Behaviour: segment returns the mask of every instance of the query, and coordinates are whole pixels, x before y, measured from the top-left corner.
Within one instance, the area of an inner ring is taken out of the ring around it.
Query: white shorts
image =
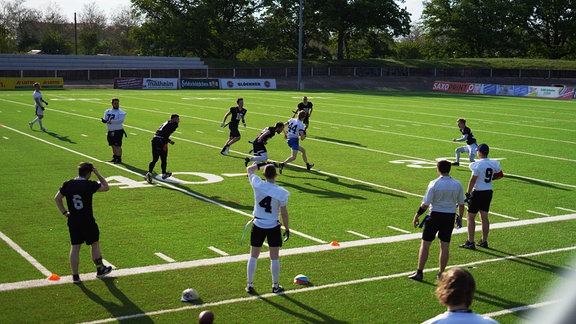
[[[39,106],[37,105],[35,106],[36,110],[36,116],[44,116],[44,110]]]

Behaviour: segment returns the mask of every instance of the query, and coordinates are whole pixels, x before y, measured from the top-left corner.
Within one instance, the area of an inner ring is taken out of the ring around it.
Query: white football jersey
[[[301,130],[305,130],[305,126],[304,125],[301,121],[296,118],[293,118],[288,121],[288,123],[286,127],[288,136],[287,137],[288,139],[297,138],[299,137],[299,134]]]
[[[111,108],[105,111],[103,119],[112,123],[106,123],[108,130],[109,131],[114,131],[118,130],[123,129],[123,123],[125,118],[126,112],[120,109],[115,109]]]
[[[498,161],[489,159],[490,158],[484,158],[470,164],[469,167],[472,172],[472,175],[478,177],[475,185],[473,190],[481,191],[488,190],[492,190],[492,178],[494,174],[501,171],[500,163]]]
[[[254,224],[261,228],[273,228],[278,225],[279,217],[279,207],[287,205],[289,194],[289,192],[276,184],[264,181],[257,174],[250,174],[249,179],[254,192],[254,204],[253,215],[255,218]]]

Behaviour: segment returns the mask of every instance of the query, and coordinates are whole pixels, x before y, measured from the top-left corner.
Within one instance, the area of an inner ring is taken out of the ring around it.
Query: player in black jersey
[[[295,118],[297,113],[300,111],[304,111],[306,112],[306,116],[303,121],[303,122],[305,126],[305,130],[307,130],[309,126],[309,116],[310,118],[313,111],[313,103],[309,101],[308,100],[307,96],[304,96],[301,103],[298,104],[297,109],[292,118]]]
[[[223,155],[228,155],[229,149],[230,146],[241,139],[241,135],[238,129],[240,120],[242,122],[244,127],[246,127],[245,117],[247,110],[243,106],[243,98],[238,98],[237,101],[238,106],[234,107],[230,107],[229,111],[225,115],[221,123],[221,127],[228,125],[230,131],[229,138],[226,142],[220,153]],[[226,125],[226,118],[231,115],[231,120]]]
[[[469,153],[469,158],[470,162],[474,162],[477,150],[477,142],[471,130],[466,125],[466,120],[462,118],[457,120],[457,124],[461,133],[462,133],[462,137],[457,139],[457,138],[452,139],[455,142],[461,142],[466,141],[466,146],[459,147],[455,150],[456,156],[456,161],[451,164],[458,167],[460,159],[460,153]]]
[[[91,246],[91,255],[94,263],[97,269],[97,277],[100,278],[111,272],[112,268],[103,264],[102,255],[99,244],[99,229],[93,215],[92,200],[94,192],[104,192],[109,190],[109,185],[105,179],[91,163],[83,162],[78,165],[78,177],[64,182],[54,198],[57,206],[61,213],[67,217],[67,222],[71,241],[70,262],[74,283],[80,283],[79,270],[79,252],[83,242]],[[89,180],[93,172],[97,177],[99,182]],[[67,210],[64,205],[63,200],[66,196]]]
[[[175,114],[172,114],[170,119],[162,124],[157,130],[151,142],[152,144],[152,160],[149,164],[148,172],[146,173],[145,178],[148,183],[152,183],[152,173],[156,163],[160,157],[161,161],[162,179],[166,179],[172,175],[172,173],[167,171],[168,144],[174,145],[174,142],[168,137],[179,127],[179,115]]]
[[[250,161],[265,162],[268,158],[268,154],[266,148],[267,141],[275,135],[281,133],[284,128],[284,123],[278,122],[273,126],[265,127],[252,143],[254,156],[245,158],[245,166],[247,166]]]

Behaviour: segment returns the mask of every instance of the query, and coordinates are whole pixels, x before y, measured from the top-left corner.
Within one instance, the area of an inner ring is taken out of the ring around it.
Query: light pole
[[[302,90],[302,85],[301,87],[302,79],[302,45],[303,39],[302,41],[303,35],[303,0],[299,0],[299,27],[298,48],[298,59],[297,86],[297,90]]]

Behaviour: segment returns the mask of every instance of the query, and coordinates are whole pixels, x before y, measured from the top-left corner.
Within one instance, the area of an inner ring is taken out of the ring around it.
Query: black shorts
[[[234,137],[239,137],[241,136],[238,128],[239,125],[237,124],[230,124],[229,126],[230,134],[229,136],[233,138]]]
[[[489,210],[493,194],[493,190],[475,191],[475,190],[471,193],[471,197],[468,209],[468,212],[474,214],[478,213],[478,211],[482,211],[489,212]]]
[[[422,240],[427,241],[433,241],[438,233],[438,239],[444,242],[450,242],[452,233],[454,226],[456,214],[454,213],[450,213],[432,212],[429,219],[425,223],[423,232],[422,236]]]
[[[255,225],[253,225],[251,232],[251,246],[258,247],[262,247],[263,244],[266,238],[268,243],[269,247],[282,247],[282,241],[281,226],[279,223],[276,227],[268,229],[261,228]]]
[[[265,152],[267,152],[266,148],[264,144],[265,143],[254,141],[253,144],[253,151],[255,154],[256,155],[260,155]]]
[[[164,139],[160,137],[153,137],[152,142],[151,140],[152,146],[152,150],[153,154],[157,154],[159,155],[163,153],[163,152],[167,152],[168,146]]]
[[[108,132],[107,138],[109,146],[116,146],[121,147],[124,133],[124,129],[119,129],[121,130],[109,131]]]
[[[71,243],[72,245],[76,245],[86,243],[86,245],[90,245],[95,242],[99,241],[99,230],[98,226],[95,222],[91,222],[86,224],[76,224],[72,225],[68,224]]]

